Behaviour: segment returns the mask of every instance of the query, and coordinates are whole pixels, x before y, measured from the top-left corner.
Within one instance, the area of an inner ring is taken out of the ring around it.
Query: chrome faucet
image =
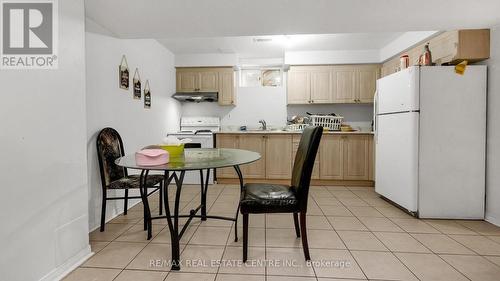
[[[259,121],[260,124],[262,124],[262,130],[267,130],[267,125],[266,121],[262,119],[262,120]]]

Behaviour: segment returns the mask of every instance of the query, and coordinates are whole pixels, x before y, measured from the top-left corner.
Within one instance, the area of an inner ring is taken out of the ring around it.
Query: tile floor
[[[171,272],[167,263],[170,256],[169,235],[165,220],[153,221],[153,239],[147,241],[142,225],[142,204],[132,207],[127,216],[120,216],[107,223],[105,232],[101,233],[97,230],[89,234],[94,255],[64,280],[124,281],[129,280],[160,281],[192,280],[223,281],[265,281],[390,280],[500,280],[500,228],[482,221],[426,220],[415,219],[379,198],[371,187],[315,186],[311,187],[308,210],[308,228],[312,265],[305,264],[300,240],[295,236],[292,215],[250,215],[249,246],[249,262],[242,266],[241,219],[238,226],[240,238],[239,242],[234,242],[234,231],[232,222],[211,220],[201,223],[198,219],[193,221],[181,241],[181,257],[184,262],[180,272]],[[239,197],[239,187],[234,185],[215,185],[209,187],[208,201],[210,214],[230,216],[234,215]],[[200,201],[198,186],[185,186],[181,198],[181,206],[185,213]],[[153,213],[157,213],[158,199],[150,198]]]

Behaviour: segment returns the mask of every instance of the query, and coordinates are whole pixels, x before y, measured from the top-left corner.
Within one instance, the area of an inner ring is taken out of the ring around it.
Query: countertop
[[[217,134],[300,134],[303,132],[299,131],[292,131],[274,130],[260,131],[256,130],[252,130],[250,131],[221,131],[214,133]],[[338,134],[359,135],[373,135],[374,133],[375,132],[369,131],[355,131],[351,132],[333,131],[324,131],[324,134]]]

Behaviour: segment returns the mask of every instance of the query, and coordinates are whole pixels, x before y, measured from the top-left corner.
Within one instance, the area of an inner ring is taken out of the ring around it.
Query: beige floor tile
[[[194,281],[192,280],[201,281],[213,281],[215,280],[216,274],[203,273],[197,273],[177,272],[170,272],[165,280],[166,281]]]
[[[126,216],[122,214],[116,217],[109,222],[110,223],[130,223],[134,224],[136,223],[143,218],[143,212],[142,210],[138,211],[133,211],[129,210]]]
[[[345,186],[324,186],[325,189],[331,192],[334,191],[349,191],[349,189]]]
[[[357,207],[365,207],[369,206],[368,203],[367,203],[360,198],[340,198],[339,201],[344,205],[348,207],[352,207],[350,206]]]
[[[485,256],[485,258],[497,265],[500,266],[500,257],[498,256]]]
[[[368,198],[362,198],[369,206],[378,207],[392,207],[392,205],[386,201],[380,198],[370,197]]]
[[[417,219],[409,218],[411,219],[395,218],[391,218],[391,220],[404,230],[410,233],[439,233],[439,231],[432,227],[432,226],[421,220]]]
[[[380,232],[374,232],[375,235],[390,251],[395,252],[423,253],[430,253],[430,250],[428,249],[409,234],[407,233]]]
[[[126,268],[129,269],[149,270],[160,271],[170,271],[171,265],[171,248],[169,244],[152,244],[150,243],[138,254]],[[181,251],[183,246],[181,245]]]
[[[306,219],[307,230],[314,229],[328,230],[332,230],[333,229],[328,220],[325,216],[314,216],[310,215],[312,216],[307,216]]]
[[[338,233],[345,244],[349,250],[361,250],[384,251],[389,251],[377,238],[377,237],[370,232],[352,231],[338,231]]]
[[[252,227],[263,228],[266,226],[266,215],[264,214],[250,214],[249,217],[249,227],[252,228]],[[240,212],[238,219],[238,227],[241,227],[243,222],[243,218]]]
[[[144,281],[163,281],[166,277],[168,273],[166,272],[159,272],[145,271],[127,270],[123,270],[119,275],[114,281],[139,281],[137,280]]]
[[[143,242],[147,243],[148,242],[147,237],[147,231],[144,231],[143,225],[134,225],[129,229],[125,232],[115,239],[115,241],[124,242]],[[153,226],[152,231],[152,238],[156,237],[158,234],[163,228],[158,226]]]
[[[385,217],[373,207],[369,206],[361,207],[357,207],[349,206],[348,209],[357,217]]]
[[[335,216],[350,217],[354,216],[346,207],[342,206],[320,206],[321,209],[326,216]]]
[[[133,224],[106,224],[105,227],[105,231],[101,232],[100,232],[99,228],[93,231],[89,234],[89,239],[92,241],[112,241],[127,230],[133,226]]]
[[[369,230],[360,222],[358,218],[354,217],[328,217],[328,220],[335,230],[348,230],[361,231],[365,231]]]
[[[498,243],[500,243],[500,236],[487,236],[488,238]]]
[[[205,245],[226,245],[231,229],[230,228],[216,227],[199,227],[190,240],[188,244]]]
[[[433,252],[440,254],[475,254],[473,252],[454,240],[445,235],[441,234],[412,234],[413,237],[423,244]]]
[[[342,278],[350,278],[365,279],[365,276],[356,262],[352,255],[346,250],[338,250],[316,249],[311,249],[311,257],[315,272],[317,277]],[[321,261],[325,261],[322,265]]]
[[[188,245],[181,254],[181,261],[182,265],[181,270],[185,270],[187,272],[197,272],[216,273],[219,267],[218,263],[221,259],[224,251],[225,246],[210,246],[192,245]]]
[[[476,281],[498,281],[500,274],[500,268],[484,258],[479,256],[472,256],[450,255],[441,255],[442,258],[467,277],[471,280]]]
[[[317,279],[313,277],[301,277],[283,276],[268,276],[266,277],[267,281],[317,281]]]
[[[448,220],[425,220],[425,222],[426,222],[441,232],[445,234],[470,235],[477,235],[477,233],[461,225],[454,221]]]
[[[169,244],[171,243],[171,239],[169,229],[167,225],[166,227],[164,227],[162,231],[151,240],[151,243],[164,243]],[[190,225],[186,230],[182,237],[180,241],[181,244],[187,244],[188,242],[194,234],[198,227],[196,226]],[[179,226],[179,232],[181,231],[182,227],[183,226]]]
[[[358,196],[351,191],[347,190],[330,190],[329,192],[337,198],[339,199],[342,198],[357,198]]]
[[[294,228],[294,224],[293,215],[291,214],[267,214],[266,217],[266,227],[269,228],[287,228],[292,229]],[[249,217],[249,223],[250,221],[252,216],[251,214]]]
[[[256,247],[265,247],[266,236],[266,232],[264,228],[253,228],[249,227],[248,232],[248,240],[249,246]],[[243,242],[243,232],[242,227],[238,227],[238,240],[236,243],[234,240],[234,228],[231,228],[230,236],[227,243],[228,246],[242,246]],[[288,231],[290,230],[284,229],[282,230],[284,231]]]
[[[99,252],[101,250],[111,242],[104,242],[94,241],[90,241],[91,251],[95,253]]]
[[[200,227],[232,227],[233,223],[233,221],[224,220],[214,219],[208,219],[205,221],[201,221],[200,219],[196,219],[200,223],[198,223]],[[230,217],[234,218],[235,214],[234,214]],[[238,223],[241,223],[239,220]],[[195,220],[192,221],[195,222]]]
[[[307,215],[323,215],[323,213],[321,209],[317,204],[313,202],[314,203],[308,203],[307,211]]]
[[[380,252],[358,251],[351,251],[352,254],[365,274],[370,279],[395,280],[417,280],[413,274],[390,252]]]
[[[301,239],[297,237],[294,229],[266,229],[266,246],[269,247],[301,247]]]
[[[242,259],[243,251],[243,247],[226,247],[221,263],[221,265],[219,269],[219,273],[227,273],[250,274],[265,275],[265,248],[249,247],[248,250],[248,259],[246,263],[243,263]]]
[[[115,268],[122,269],[126,267],[129,262],[133,260],[136,255],[146,246],[146,243],[139,243],[117,242],[112,242],[104,248],[99,252],[93,256],[82,265],[88,267]]]
[[[309,248],[330,249],[346,249],[345,245],[337,234],[334,230],[325,230],[307,229],[307,236],[308,240]]]
[[[320,197],[314,199],[319,206],[331,206],[329,205],[338,206],[343,204],[336,198],[334,197]],[[309,209],[309,204],[308,207]]]
[[[389,219],[388,218],[370,217],[360,217],[358,218],[369,230],[374,231],[399,232],[404,232],[403,230]]]
[[[359,197],[364,199],[365,198],[380,198],[380,195],[378,194],[373,190],[350,190],[354,193]]]
[[[457,241],[465,246],[470,249],[481,255],[493,255],[500,256],[500,244],[497,243],[483,236],[461,235],[450,235],[451,238]]]
[[[484,221],[456,221],[456,222],[477,232],[484,235],[500,235],[500,227],[494,225],[488,222]]]
[[[464,281],[469,280],[444,261],[438,256],[434,254],[426,254],[404,253],[396,253],[395,255],[416,275],[419,280],[424,281]]]
[[[265,275],[249,275],[229,274],[218,274],[216,278],[216,281],[266,281],[266,279]]]
[[[406,219],[413,218],[413,217],[407,213],[406,213],[398,208],[397,208],[393,206],[375,206],[376,209],[386,217],[391,218],[408,218]]]
[[[112,281],[122,270],[114,269],[89,268],[78,268],[72,272],[62,280],[67,281],[90,281],[88,280],[97,281]]]
[[[368,279],[346,279],[330,278],[319,278],[316,280],[320,281],[364,281]],[[313,279],[315,280],[317,279]],[[378,279],[377,281],[379,281]]]
[[[314,276],[314,271],[311,266],[306,264],[303,252],[301,248],[266,248],[266,259],[273,262],[268,264],[267,269],[267,275],[275,275],[298,276]]]

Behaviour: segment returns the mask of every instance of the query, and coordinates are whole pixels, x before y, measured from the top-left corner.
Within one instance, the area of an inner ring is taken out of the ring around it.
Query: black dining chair
[[[323,127],[309,127],[304,130],[298,148],[293,167],[292,174],[291,185],[283,185],[260,183],[253,183],[245,184],[241,195],[240,204],[240,211],[243,216],[243,262],[247,262],[248,250],[248,228],[249,214],[276,213],[293,213],[294,224],[297,237],[302,237],[302,243],[305,259],[310,260],[307,237],[306,217],[308,198],[308,194],[312,172],[321,137],[323,132]],[[300,215],[300,228],[299,225],[299,213]]]
[[[127,215],[128,203],[128,199],[140,199],[142,196],[129,196],[129,189],[139,189],[140,185],[140,175],[128,175],[127,169],[114,164],[116,159],[125,155],[123,143],[119,134],[115,129],[107,127],[101,130],[98,135],[96,142],[102,189],[102,199],[101,220],[100,231],[105,231],[106,203],[109,200],[124,200],[124,215]],[[163,206],[162,201],[163,179],[163,175],[149,175],[146,182],[146,186],[153,189],[147,196],[159,191],[159,212],[161,216]],[[124,197],[107,197],[107,190],[124,190]],[[144,220],[145,228],[147,223],[146,218],[151,215],[146,213],[146,208],[144,208]]]

